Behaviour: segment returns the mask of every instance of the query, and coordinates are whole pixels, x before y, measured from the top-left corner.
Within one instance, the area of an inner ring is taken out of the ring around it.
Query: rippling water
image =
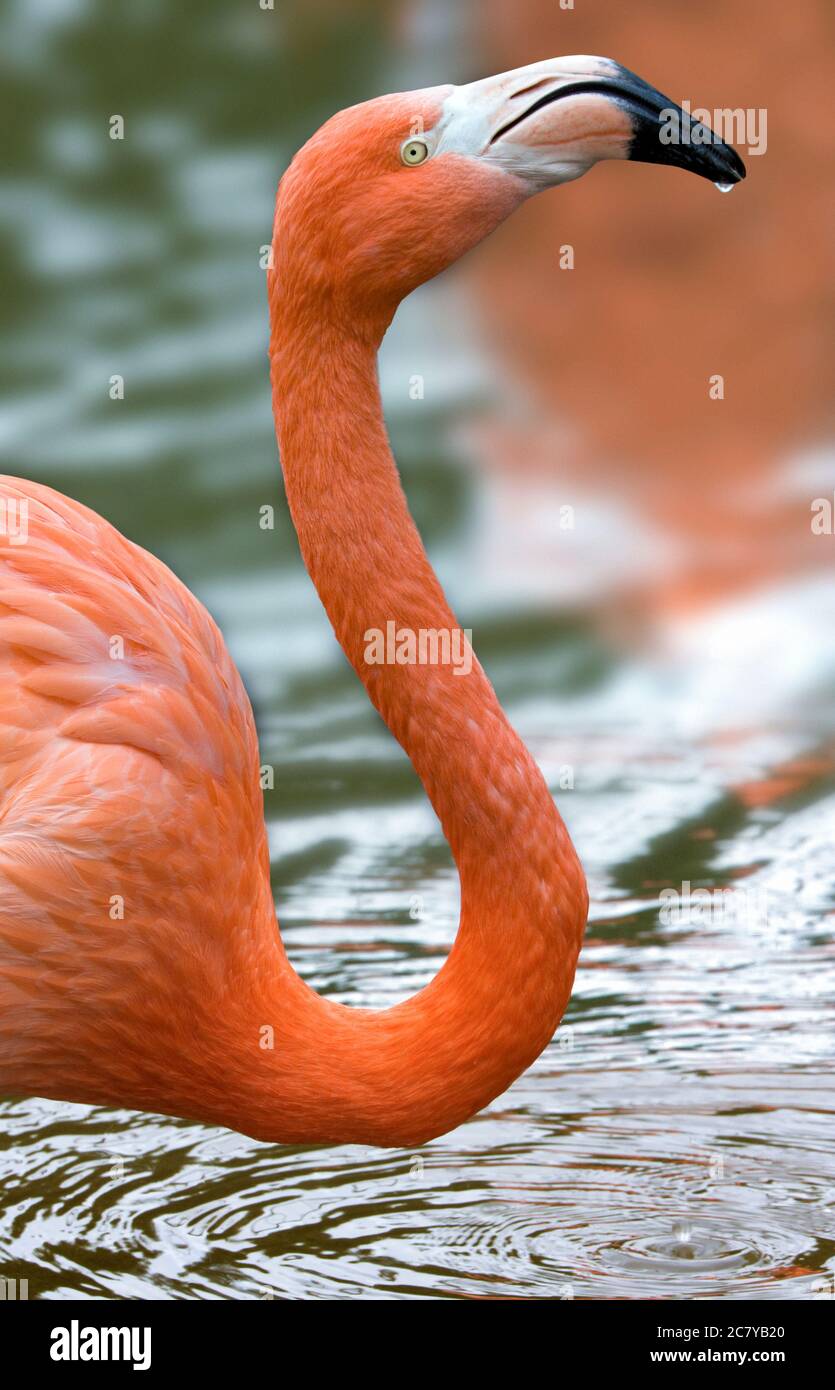
[[[612,652],[586,618],[504,606],[472,559],[480,483],[450,458],[450,425],[481,379],[473,358],[433,338],[454,290],[429,291],[401,318],[382,365],[388,413],[412,506],[443,577],[510,714],[543,766],[589,871],[593,910],[574,997],[558,1036],[530,1072],[484,1114],[420,1152],[275,1148],[185,1122],[30,1100],[0,1105],[0,1274],[29,1281],[30,1296],[100,1298],[818,1298],[835,1293],[832,1049],[834,759],[821,714],[832,689],[830,590],[790,586],[692,630],[659,656]],[[440,967],[457,924],[457,884],[448,853],[414,776],[343,662],[301,567],[281,503],[267,389],[261,244],[268,240],[275,181],[288,153],[328,110],[400,80],[371,18],[364,20],[363,65],[345,71],[345,33],[334,17],[312,29],[291,6],[269,31],[256,7],[206,6],[194,26],[152,3],[112,24],[102,3],[19,3],[6,51],[6,127],[20,130],[0,209],[11,249],[4,290],[2,446],[7,470],[40,478],[89,503],[172,565],[218,616],[254,698],[264,759],[278,770],[266,805],[282,930],[295,965],[316,988],[344,1002],[384,1007],[421,987]],[[128,138],[118,149],[102,133],[111,112],[125,113]],[[410,373],[426,373],[427,401],[409,402]],[[125,375],[126,401],[108,401],[110,374]],[[259,530],[258,507],[276,505],[276,531]]]

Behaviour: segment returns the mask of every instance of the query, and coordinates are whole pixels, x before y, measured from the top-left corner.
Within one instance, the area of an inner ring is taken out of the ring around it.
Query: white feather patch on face
[[[621,151],[604,145],[607,134],[612,133],[615,146],[629,141],[629,120],[610,102],[600,97],[577,98],[583,102],[578,119],[577,103],[569,98],[558,114],[548,106],[525,121],[517,137],[497,137],[504,127],[524,114],[527,104],[533,105],[538,97],[577,81],[613,76],[619,66],[609,59],[584,54],[544,61],[454,88],[445,99],[440,119],[429,135],[433,154],[455,153],[481,159],[530,182],[533,191],[576,178],[599,159]]]

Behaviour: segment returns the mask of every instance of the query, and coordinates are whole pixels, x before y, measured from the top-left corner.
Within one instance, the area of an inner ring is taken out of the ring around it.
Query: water
[[[31,1298],[819,1298],[835,1293],[835,1227],[831,1013],[835,976],[831,850],[835,810],[835,764],[821,714],[831,696],[831,591],[790,585],[683,633],[665,654],[614,652],[586,617],[503,603],[474,565],[480,483],[451,457],[451,428],[473,388],[468,358],[439,362],[436,334],[451,292],[449,286],[417,301],[401,320],[382,366],[388,413],[410,500],[432,553],[506,706],[546,772],[590,874],[592,913],[574,996],[560,1033],[536,1065],[480,1117],[418,1152],[277,1148],[176,1120],[31,1100],[0,1104],[0,1275],[28,1280]],[[440,968],[457,923],[457,883],[446,848],[413,774],[346,669],[300,565],[281,501],[266,386],[264,284],[257,253],[269,234],[275,179],[288,152],[330,108],[397,82],[373,21],[360,48],[368,67],[347,76],[338,21],[311,31],[291,6],[265,39],[259,10],[229,18],[226,5],[202,7],[199,28],[150,3],[137,15],[68,1],[25,6],[10,48],[17,84],[5,95],[7,129],[19,108],[36,110],[0,207],[11,241],[2,354],[4,465],[78,496],[169,562],[217,614],[254,698],[264,759],[278,770],[266,807],[282,930],[295,965],[317,989],[347,1003],[385,1007],[421,987]],[[125,110],[129,139],[118,149],[102,138],[102,114]],[[408,377],[426,368],[428,393],[419,406],[409,400]],[[111,374],[125,375],[125,401],[108,400]],[[258,527],[263,504],[276,506],[276,531]]]

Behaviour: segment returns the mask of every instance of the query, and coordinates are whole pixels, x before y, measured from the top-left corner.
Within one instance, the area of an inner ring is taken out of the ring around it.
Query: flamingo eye
[[[414,166],[422,164],[429,157],[429,148],[426,142],[420,139],[411,138],[402,144],[400,153],[402,162],[408,166]]]

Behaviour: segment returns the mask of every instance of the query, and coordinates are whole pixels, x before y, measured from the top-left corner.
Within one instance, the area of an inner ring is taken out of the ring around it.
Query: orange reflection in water
[[[824,449],[832,437],[831,389],[833,191],[831,178],[835,133],[830,113],[835,15],[825,1],[733,0],[682,7],[651,0],[638,6],[584,3],[565,11],[552,0],[485,1],[478,9],[479,68],[499,70],[560,53],[608,53],[674,97],[705,108],[750,108],[750,133],[762,139],[761,107],[766,109],[767,150],[759,156],[742,149],[750,173],[747,182],[724,199],[704,181],[678,170],[631,164],[604,164],[580,181],[532,201],[473,259],[470,270],[496,351],[531,403],[523,420],[492,420],[482,433],[493,467],[516,497],[545,483],[570,502],[573,487],[588,487],[619,503],[649,539],[640,541],[643,564],[631,572],[627,554],[613,584],[624,593],[636,584],[653,609],[679,610],[831,560],[835,539],[810,532],[810,501],[835,483]],[[724,400],[710,399],[709,381],[716,373],[724,377]],[[574,247],[575,269],[560,270],[560,246]]]

